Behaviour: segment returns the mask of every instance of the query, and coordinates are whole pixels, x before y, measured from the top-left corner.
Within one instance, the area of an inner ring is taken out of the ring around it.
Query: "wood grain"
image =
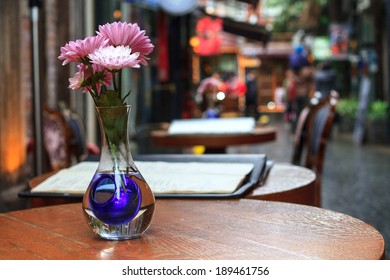
[[[263,185],[256,188],[245,196],[247,197],[245,198],[295,203],[307,205],[316,206],[316,187],[315,183],[316,177],[315,173],[311,170],[307,168],[287,163],[276,163],[272,168],[266,180]]]
[[[87,226],[82,215],[81,204],[70,204],[32,209],[0,214],[1,229],[0,233],[0,259],[128,259],[216,259],[267,259],[271,260],[296,259],[384,259],[384,240],[380,233],[373,227],[355,218],[339,213],[315,207],[293,204],[242,199],[239,200],[157,200],[155,217],[149,230],[140,238],[127,241],[105,241],[95,236]]]

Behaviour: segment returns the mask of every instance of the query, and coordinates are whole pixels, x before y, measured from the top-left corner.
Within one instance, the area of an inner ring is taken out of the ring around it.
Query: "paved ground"
[[[390,259],[390,154],[390,143],[388,147],[378,146],[365,146],[363,147],[353,144],[351,137],[346,137],[340,136],[335,138],[329,146],[325,166],[323,182],[323,207],[345,213],[360,219],[372,225],[384,236],[387,254],[387,259]]]
[[[386,258],[390,260],[390,145],[384,146],[365,145],[361,146],[354,144],[351,135],[339,133],[336,125],[333,131],[331,139],[328,143],[322,182],[322,207],[350,215],[364,221],[373,226],[384,236],[387,254]],[[232,147],[228,148],[228,153],[265,153],[271,159],[282,162],[290,161],[292,148],[290,130],[281,118],[271,119],[271,124],[278,127],[278,136],[276,142],[258,145]],[[0,212],[21,209],[27,206],[23,200],[18,199],[16,193],[23,186],[15,186],[14,190],[6,194],[0,194]],[[152,152],[168,152],[158,150],[155,146]]]

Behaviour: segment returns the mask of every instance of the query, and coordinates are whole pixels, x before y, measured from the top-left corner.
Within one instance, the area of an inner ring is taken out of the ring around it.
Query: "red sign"
[[[209,17],[204,17],[203,19],[199,20],[196,26],[197,36],[199,41],[199,45],[196,51],[199,55],[216,55],[220,54],[221,44],[221,37],[219,33],[222,29],[222,19],[213,19]]]

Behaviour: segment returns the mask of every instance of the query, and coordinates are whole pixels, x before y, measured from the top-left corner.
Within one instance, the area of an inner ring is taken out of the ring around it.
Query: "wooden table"
[[[251,191],[245,195],[245,198],[274,201],[297,203],[307,205],[315,206],[316,199],[315,198],[316,193],[315,184],[316,175],[313,171],[307,168],[285,163],[276,163],[270,171],[264,183],[256,187]],[[37,207],[55,205],[59,204],[80,202],[83,197],[59,196],[54,194],[52,197],[34,195],[34,197],[29,197],[30,205],[32,207]],[[55,173],[52,172],[41,175],[30,180],[29,185],[31,190]]]
[[[252,133],[239,133],[235,134],[231,133],[227,134],[196,134],[170,135],[167,130],[156,130],[151,132],[151,138],[154,145],[168,147],[181,147],[204,146],[206,149],[206,153],[225,153],[228,146],[240,145],[255,144],[263,143],[273,141],[276,139],[277,130],[275,127],[262,126],[256,127]]]
[[[285,203],[243,199],[239,200],[158,200],[154,219],[148,231],[141,238],[125,241],[106,241],[95,236],[85,223],[80,203],[37,208],[0,214],[0,259],[62,259],[121,259],[126,260],[139,259],[144,260],[155,259],[183,260],[188,259],[200,260],[257,259],[277,260],[290,259],[354,259],[375,260],[384,258],[384,239],[375,228],[355,218],[339,213],[315,207]]]
[[[316,187],[315,182],[316,176],[314,172],[307,168],[287,163],[276,163],[269,172],[270,172],[264,184],[256,188],[245,196],[246,198],[284,202],[296,203],[313,206],[316,206]]]

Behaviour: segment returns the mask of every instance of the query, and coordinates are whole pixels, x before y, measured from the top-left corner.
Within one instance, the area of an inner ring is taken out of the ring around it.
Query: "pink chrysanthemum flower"
[[[70,78],[69,79],[69,88],[73,90],[79,90],[83,88],[82,85],[82,84],[84,81],[84,72],[82,71],[78,71],[80,72],[76,72],[74,76]],[[86,89],[82,90],[85,91],[85,90]]]
[[[140,61],[139,57],[140,53],[139,52],[131,53],[131,49],[127,46],[116,46],[118,47],[111,46],[106,47],[102,47],[98,49],[92,54],[88,56],[92,63],[99,65],[111,71],[119,70],[125,68],[140,68]]]
[[[141,64],[145,66],[149,64],[146,61],[150,59],[145,56],[149,54],[153,51],[154,46],[148,36],[145,36],[145,32],[143,29],[142,32],[137,24],[126,23],[120,22],[115,22],[113,23],[108,23],[104,25],[100,25],[98,34],[103,37],[109,39],[109,44],[115,46],[123,45],[125,46],[129,46],[134,53],[138,52],[140,53],[139,58]]]
[[[107,69],[100,65],[94,64],[92,67],[95,74],[98,78],[98,82],[103,85],[107,86],[111,86],[112,84],[112,73],[107,70]]]
[[[149,38],[145,35],[145,31],[141,31],[138,25],[119,22],[117,22],[100,26],[96,36],[91,36],[81,40],[71,41],[61,48],[58,59],[63,60],[63,65],[73,62],[79,63],[77,73],[69,79],[69,88],[85,92],[89,92],[94,100],[96,105],[101,106],[108,106],[111,104],[126,104],[125,99],[130,92],[123,97],[122,94],[122,68],[140,68],[141,64],[146,66],[149,59],[147,56],[152,52],[154,47]],[[100,98],[107,93],[108,98]]]
[[[69,79],[69,84],[70,82],[69,88],[76,90],[83,90],[83,92],[88,92],[92,90],[92,86],[93,80],[92,82],[91,74],[87,66],[83,64],[79,64],[77,67],[79,71],[73,77]],[[99,65],[92,65],[92,67],[95,79],[95,85],[98,92],[97,93],[98,97],[100,95],[101,89],[100,91],[102,85],[111,86],[112,82],[112,74],[103,67]]]
[[[97,48],[108,45],[108,40],[100,36],[90,36],[82,40],[71,41],[61,48],[61,54],[57,59],[64,60],[62,65],[65,65],[71,62],[80,62],[86,59],[86,58],[90,53],[94,52]]]

